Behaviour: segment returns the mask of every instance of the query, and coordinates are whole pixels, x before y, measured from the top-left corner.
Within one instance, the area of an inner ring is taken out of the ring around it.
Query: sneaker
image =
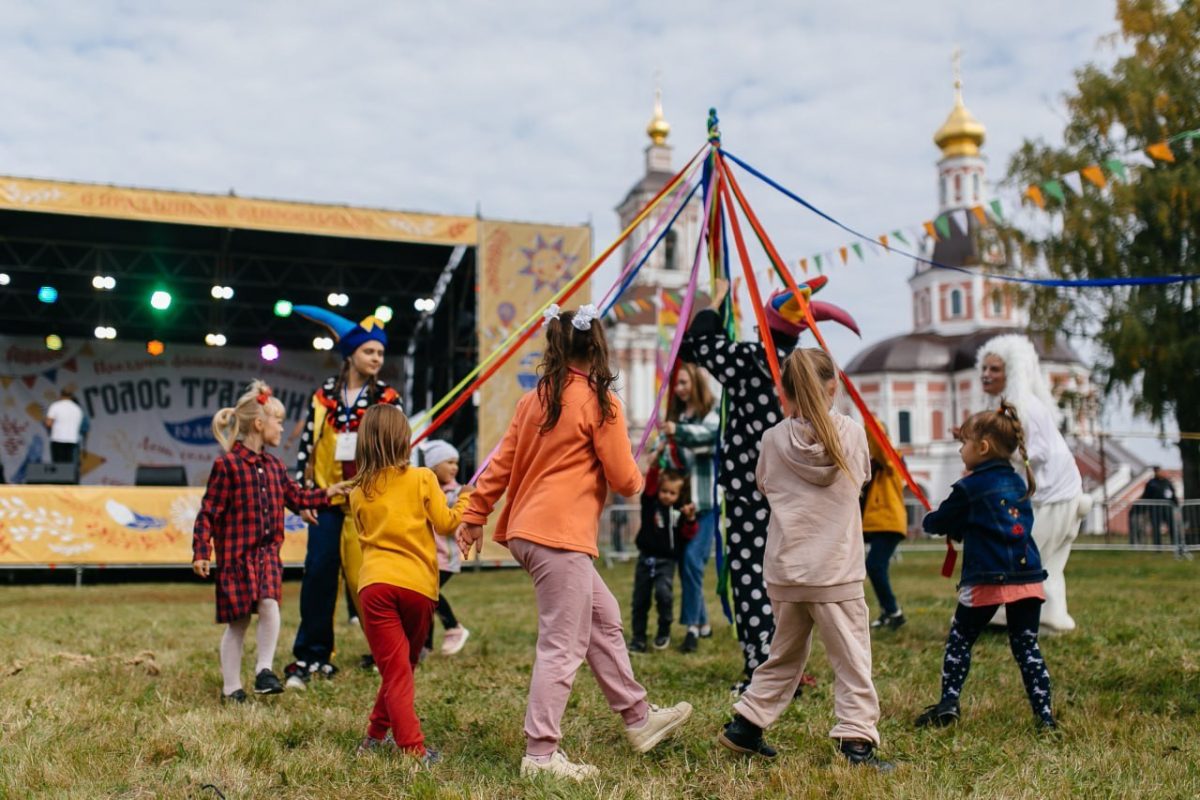
[[[230,703],[235,704],[245,704],[249,698],[244,690],[240,688],[227,695],[222,695],[222,704],[226,704]]]
[[[427,769],[440,762],[441,760],[440,752],[436,750],[426,747],[425,752],[420,758],[420,762],[423,767]]]
[[[336,666],[328,662],[313,662],[309,667],[310,676],[315,676],[327,679],[331,679],[338,674],[339,670]]]
[[[871,623],[871,629],[886,629],[895,630],[907,623],[902,611],[898,611],[894,614],[882,613],[879,617]]]
[[[679,649],[684,653],[690,653],[695,652],[698,648],[698,634],[688,631]]]
[[[843,740],[840,745],[839,750],[851,765],[859,767],[870,767],[881,773],[891,773],[895,768],[895,764],[880,759],[876,754],[874,745],[870,742],[858,740]]]
[[[454,655],[460,652],[465,645],[470,635],[470,631],[463,626],[459,626],[446,631],[443,640],[441,648],[441,653],[447,656]]]
[[[377,671],[375,660],[372,654],[367,653],[361,657],[358,664],[359,668],[365,671]]]
[[[635,751],[639,753],[648,752],[679,729],[692,714],[692,706],[686,702],[681,702],[672,707],[662,708],[650,703],[646,721],[640,728],[626,727],[625,732]]]
[[[655,638],[653,642],[654,649],[659,650],[664,650],[670,645],[670,639],[669,635],[660,635]]]
[[[267,668],[260,671],[256,676],[254,690],[255,694],[278,694],[284,692],[284,687],[279,679],[271,669]]]
[[[364,736],[360,742],[356,750],[356,755],[362,756],[378,750],[388,750],[397,749],[390,730],[383,739],[377,739],[369,736]]]
[[[359,616],[350,616],[348,621],[350,626],[355,627],[361,628],[361,622]]]
[[[732,720],[724,726],[723,730],[718,736],[718,741],[722,746],[739,753],[752,756],[757,755],[769,759],[777,757],[777,751],[763,741],[763,729],[747,720],[739,714],[735,714]]]
[[[297,661],[289,664],[284,668],[285,680],[285,686],[289,689],[301,691],[306,690],[309,677],[309,673],[308,664],[303,661]]]
[[[921,727],[934,726],[943,727],[959,721],[960,716],[960,709],[958,701],[953,699],[945,699],[934,705],[926,707],[924,711],[915,721],[915,727]]]
[[[707,623],[699,627],[699,638],[704,639],[713,637],[713,630],[710,624]]]
[[[1060,729],[1054,718],[1050,717],[1039,718],[1036,723],[1036,729],[1039,734],[1053,735],[1059,733]]]
[[[628,646],[628,651],[632,653],[643,653],[647,652],[647,645],[644,639],[632,639]]]
[[[565,754],[560,750],[555,752],[549,761],[542,763],[528,756],[522,758],[520,773],[522,778],[534,778],[541,775],[545,775],[579,781],[599,776],[599,771],[595,766],[569,761]]]
[[[418,656],[418,664],[423,663],[428,657],[432,655],[433,651],[431,647],[422,647],[422,648]]]

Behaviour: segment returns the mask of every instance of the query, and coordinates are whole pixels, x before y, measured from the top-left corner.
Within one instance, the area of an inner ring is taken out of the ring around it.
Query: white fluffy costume
[[[1037,487],[1032,498],[1034,518],[1032,535],[1039,549],[1043,565],[1048,574],[1044,587],[1046,601],[1041,613],[1041,628],[1053,632],[1073,631],[1077,625],[1068,612],[1064,571],[1072,543],[1078,535],[1081,520],[1090,509],[1091,498],[1083,493],[1080,473],[1068,446],[1057,427],[1054,410],[1056,403],[1040,368],[1037,352],[1027,337],[1012,334],[993,337],[978,350],[977,365],[981,370],[985,356],[995,355],[1005,363],[1006,384],[1002,396],[1015,407],[1024,431],[1028,455]],[[993,624],[1005,624],[1004,609],[1000,608],[993,620]],[[1019,474],[1025,474],[1017,452],[1013,461]]]

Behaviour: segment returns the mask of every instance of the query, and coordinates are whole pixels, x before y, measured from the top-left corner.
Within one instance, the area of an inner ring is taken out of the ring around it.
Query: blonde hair
[[[782,384],[785,395],[795,408],[798,415],[812,425],[817,437],[836,466],[848,475],[852,475],[850,467],[842,448],[840,438],[829,412],[830,404],[825,384],[836,377],[836,370],[830,356],[824,350],[813,348],[793,350],[785,360],[782,378]]]
[[[383,472],[389,468],[408,469],[411,457],[411,429],[408,418],[398,407],[388,404],[376,404],[366,410],[359,425],[355,457],[357,472],[353,481],[368,497],[372,495]]]
[[[970,440],[977,442],[986,440],[999,458],[1010,460],[1014,452],[1019,451],[1024,465],[1027,491],[1022,500],[1030,498],[1037,489],[1027,453],[1023,428],[1014,405],[1006,401],[1001,401],[999,409],[977,413],[968,418],[961,427],[959,436],[962,441]]]
[[[272,393],[271,387],[261,380],[253,380],[234,406],[222,408],[215,413],[211,422],[213,435],[224,450],[229,451],[235,442],[243,440],[253,429],[254,421],[268,414],[273,414],[282,419],[285,414],[284,406]]]

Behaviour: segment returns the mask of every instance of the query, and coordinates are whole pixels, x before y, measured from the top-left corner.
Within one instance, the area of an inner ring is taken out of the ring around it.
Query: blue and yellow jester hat
[[[335,313],[320,307],[303,305],[293,307],[294,312],[329,329],[337,343],[338,349],[344,357],[348,358],[362,345],[371,341],[380,342],[386,349],[388,342],[387,336],[383,329],[383,323],[373,315],[367,317],[357,324]]]

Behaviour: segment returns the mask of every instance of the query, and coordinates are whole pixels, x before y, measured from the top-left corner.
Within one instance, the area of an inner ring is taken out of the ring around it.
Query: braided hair
[[[1022,500],[1029,499],[1036,490],[1036,484],[1027,451],[1024,430],[1014,405],[1006,400],[1002,400],[998,410],[980,412],[969,417],[962,426],[960,435],[962,439],[978,441],[987,440],[998,457],[1005,459],[1011,459],[1014,452],[1019,452],[1024,466],[1027,490]]]

